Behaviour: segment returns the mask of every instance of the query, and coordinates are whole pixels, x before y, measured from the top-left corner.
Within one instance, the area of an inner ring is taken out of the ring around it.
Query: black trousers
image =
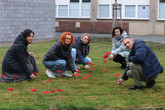
[[[122,57],[122,56],[118,54],[119,55],[115,55],[117,56],[112,60],[115,62],[122,63],[120,64],[126,63],[125,57]]]

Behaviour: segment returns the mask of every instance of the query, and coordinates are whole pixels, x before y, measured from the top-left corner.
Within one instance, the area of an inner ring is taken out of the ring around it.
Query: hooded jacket
[[[54,61],[62,59],[66,61],[68,65],[72,72],[73,73],[76,71],[75,68],[71,54],[71,49],[72,49],[70,45],[64,45],[59,41],[57,41],[50,49],[46,54],[44,57],[44,61]]]
[[[81,41],[81,37],[77,37],[75,40],[74,45],[73,43],[73,48],[77,49],[76,50],[76,56],[80,61],[80,63],[81,61],[84,66],[86,65],[83,59],[89,54],[90,46],[88,42],[88,44],[84,44],[82,40]]]
[[[133,45],[132,49],[129,56],[129,62],[132,62],[136,64],[141,64],[143,69],[144,74],[146,79],[146,81],[153,77],[154,76],[158,74],[163,72],[163,68],[160,64],[160,63],[157,58],[154,52],[146,45],[144,41],[140,40],[135,40],[135,41]],[[128,76],[126,74],[129,69],[128,67],[122,78],[125,80],[129,79],[128,78]]]
[[[131,51],[127,49],[123,43],[124,38],[127,37],[127,34],[124,30],[120,37],[113,37],[112,51],[111,53],[114,54],[115,57],[118,53],[119,54],[123,57],[125,57],[125,60],[128,61],[128,57],[130,52]]]
[[[18,73],[25,73],[29,75],[29,77],[32,73],[28,67],[26,63],[26,56],[28,55],[27,48],[28,44],[25,37],[24,37],[20,34],[15,40],[11,47],[10,47],[6,53],[4,58],[3,60],[2,67],[2,71],[5,72],[17,74]]]

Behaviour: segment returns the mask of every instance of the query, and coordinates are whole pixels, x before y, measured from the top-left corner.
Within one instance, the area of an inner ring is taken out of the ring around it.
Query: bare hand
[[[32,79],[36,79],[36,76],[33,74],[31,74],[30,77]]]
[[[78,73],[76,72],[74,72],[74,74],[76,77],[77,78],[78,77]]]
[[[29,55],[34,57],[34,56],[33,52],[28,52]]]
[[[87,69],[90,69],[90,66],[89,65],[85,65],[86,70]]]
[[[110,61],[114,59],[114,55],[112,54],[111,53],[109,57]]]
[[[117,83],[119,84],[117,85],[121,85],[124,80],[121,78],[120,78]]]

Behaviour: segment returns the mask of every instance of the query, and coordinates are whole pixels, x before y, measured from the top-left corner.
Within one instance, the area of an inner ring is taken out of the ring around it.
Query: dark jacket
[[[80,63],[81,61],[84,66],[86,65],[83,59],[89,54],[90,46],[89,44],[84,44],[81,39],[81,37],[77,37],[75,40],[74,45],[73,43],[73,48],[77,49],[76,50],[76,56],[80,61]]]
[[[76,71],[75,68],[71,54],[71,49],[72,49],[70,45],[66,46],[68,45],[61,45],[63,44],[59,41],[57,41],[50,49],[46,54],[44,57],[44,61],[52,61],[61,60],[62,59],[66,61],[68,65],[72,72],[73,73]]]
[[[28,56],[27,48],[28,42],[27,44],[26,38],[25,38],[20,34],[15,40],[11,47],[10,47],[6,53],[6,54],[3,60],[2,67],[2,71],[5,72],[18,74],[16,73],[24,73],[29,74],[29,77],[33,72],[27,67],[26,58],[27,54]]]
[[[133,47],[129,55],[129,62],[132,62],[136,64],[140,64],[142,65],[143,71],[145,75],[146,81],[150,79],[152,77],[158,74],[163,72],[163,68],[160,64],[160,63],[157,58],[154,52],[146,45],[144,41],[140,40],[135,40],[135,43],[134,41]],[[122,78],[125,80],[129,79],[128,78],[126,74],[126,72],[130,69],[128,68],[124,74]]]

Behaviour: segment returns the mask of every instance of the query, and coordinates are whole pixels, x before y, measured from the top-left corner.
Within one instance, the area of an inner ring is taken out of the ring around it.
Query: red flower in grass
[[[36,59],[41,59],[38,57],[36,57]]]
[[[75,71],[79,73],[81,71],[77,70]]]
[[[62,72],[60,71],[62,70],[57,70],[58,73]]]
[[[93,63],[89,62],[88,65],[89,63],[89,65]]]
[[[103,69],[103,71],[107,71],[107,69]]]
[[[88,79],[86,77],[82,77],[82,79]]]
[[[63,73],[59,73],[59,75],[63,75]]]
[[[17,76],[13,76],[13,78],[17,78]]]
[[[45,81],[47,81],[48,82],[52,80],[50,79],[49,79]]]
[[[111,53],[112,52],[108,52],[104,55],[107,55]]]
[[[56,89],[60,92],[64,90],[62,89]]]
[[[161,72],[164,73],[164,72],[165,71]]]
[[[87,77],[91,77],[90,73],[89,75],[88,73]]]
[[[93,66],[96,64],[91,64]]]
[[[1,77],[5,77],[5,75],[1,75]]]
[[[77,72],[76,74],[77,78],[79,75]]]
[[[118,77],[120,74],[121,73],[117,73],[116,72],[115,77]]]
[[[48,94],[49,94],[49,91],[46,91],[43,93]]]
[[[51,92],[51,93],[54,92],[55,92],[55,90],[54,88]]]
[[[119,42],[122,43],[122,41]]]
[[[36,89],[31,89],[31,91],[36,91]]]
[[[37,72],[33,72],[33,74],[37,75],[38,73]]]
[[[108,61],[104,60],[105,63]]]
[[[108,55],[104,55],[106,56],[103,56],[103,60],[104,59],[108,58]]]
[[[96,68],[93,68],[93,70],[96,70]]]
[[[1,62],[0,62],[1,65],[3,63]]]
[[[12,88],[8,88],[8,90],[13,91],[15,90]]]

